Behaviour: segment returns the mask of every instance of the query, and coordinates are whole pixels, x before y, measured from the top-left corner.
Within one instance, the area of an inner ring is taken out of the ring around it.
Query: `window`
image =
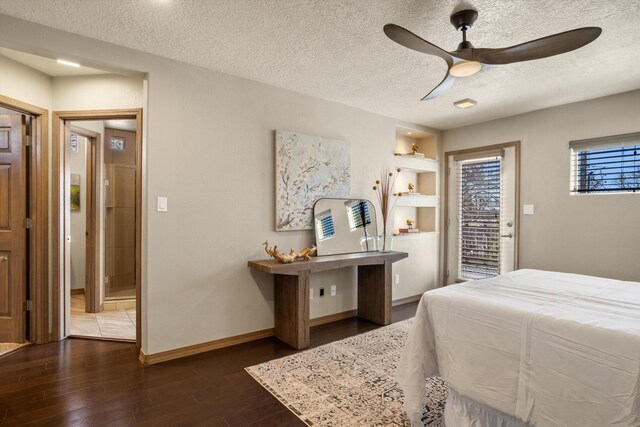
[[[500,240],[502,187],[501,183],[502,157],[491,157],[493,158],[476,159],[460,162],[459,171],[459,207],[458,211],[459,237],[459,265],[458,278],[464,280],[470,280],[491,277],[500,274]]]
[[[571,193],[640,192],[640,133],[622,135],[584,140],[570,142],[571,154],[571,168],[572,172]]]
[[[334,226],[333,217],[330,210],[328,210],[316,215],[316,228],[321,231],[319,237],[320,241],[329,239],[335,236],[335,230]]]
[[[356,202],[349,202],[346,207],[347,207],[347,214],[349,222],[350,227],[350,231],[354,231],[358,229],[363,227],[364,223],[365,225],[371,224],[371,220],[368,206],[368,202],[365,200],[361,200]]]
[[[123,137],[115,137],[115,136],[111,138],[111,149],[113,150],[120,151],[124,151],[125,149],[125,138]]]

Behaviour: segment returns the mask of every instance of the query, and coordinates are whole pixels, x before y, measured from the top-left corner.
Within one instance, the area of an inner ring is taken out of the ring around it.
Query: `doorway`
[[[29,188],[28,173],[29,165],[26,142],[31,118],[19,112],[0,107],[0,343],[23,343],[27,335],[27,321],[25,307],[22,306],[28,298],[28,290],[26,285],[28,281],[27,260],[28,256],[27,231],[24,220],[28,217],[28,206],[27,201]]]
[[[25,342],[44,343],[48,341],[48,301],[47,262],[48,256],[47,237],[47,184],[45,163],[47,156],[47,145],[42,143],[42,136],[47,134],[47,110],[7,97],[0,95],[0,344],[0,355]]]
[[[519,226],[518,210],[519,200],[520,141],[490,146],[449,152],[445,153],[447,177],[445,181],[445,197],[444,276],[444,285],[456,282],[486,278],[512,271],[518,268],[518,248]]]
[[[54,293],[57,297],[54,328],[59,340],[73,335],[87,338],[135,341],[140,345],[140,332],[141,178],[142,141],[141,134],[141,110],[110,110],[102,111],[54,112],[54,170],[59,172],[54,180],[55,196],[54,222],[56,230],[59,270],[54,279]]]

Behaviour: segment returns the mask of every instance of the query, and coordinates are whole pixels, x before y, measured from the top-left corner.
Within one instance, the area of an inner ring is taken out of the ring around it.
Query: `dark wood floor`
[[[31,346],[0,358],[0,425],[74,426],[135,425],[280,426],[305,425],[266,391],[245,372],[243,368],[297,352],[274,337],[147,367],[143,367],[138,361],[135,346],[127,343],[74,339],[38,346]],[[311,331],[312,347],[375,329],[380,325],[354,318],[315,327]],[[412,303],[394,308],[393,322],[413,317],[418,303]]]

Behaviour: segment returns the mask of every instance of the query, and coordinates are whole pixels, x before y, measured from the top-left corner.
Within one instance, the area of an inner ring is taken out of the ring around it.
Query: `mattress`
[[[424,383],[425,377],[441,375],[459,395],[534,426],[640,426],[640,283],[536,270],[519,270],[496,277],[448,286],[425,293],[420,301],[415,320],[397,370],[397,379],[405,394],[405,407],[413,425],[419,425],[425,391]]]

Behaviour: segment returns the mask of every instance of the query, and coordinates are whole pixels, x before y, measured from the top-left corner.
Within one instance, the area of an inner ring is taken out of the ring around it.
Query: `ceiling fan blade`
[[[440,57],[450,66],[453,64],[453,59],[449,53],[435,45],[423,39],[411,32],[401,27],[394,24],[386,24],[383,29],[386,35],[392,40],[399,44],[416,51]]]
[[[493,49],[473,49],[473,59],[486,64],[505,64],[540,59],[572,51],[588,44],[596,39],[602,32],[601,28],[597,27],[585,27],[568,31],[545,37],[510,47]]]
[[[447,70],[445,77],[435,88],[424,97],[420,100],[423,101],[433,99],[447,91],[453,84],[455,80],[455,77],[449,74],[449,70]]]

